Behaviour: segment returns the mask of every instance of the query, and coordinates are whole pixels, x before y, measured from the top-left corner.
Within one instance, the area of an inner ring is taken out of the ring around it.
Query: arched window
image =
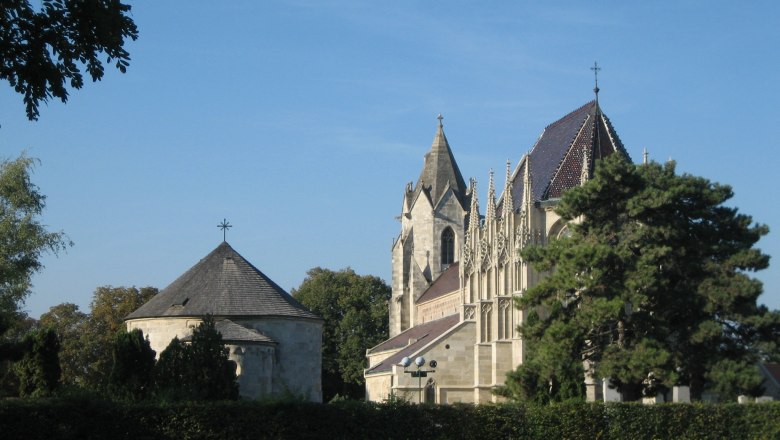
[[[436,390],[435,386],[436,386],[434,379],[429,379],[425,387],[424,398],[424,403],[436,404]]]
[[[442,233],[441,238],[441,265],[448,265],[454,262],[455,254],[455,238],[453,230],[449,227],[446,227]]]

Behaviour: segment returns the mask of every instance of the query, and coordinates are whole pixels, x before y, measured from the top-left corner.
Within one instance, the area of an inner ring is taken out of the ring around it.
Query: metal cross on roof
[[[226,230],[232,228],[232,225],[228,224],[230,223],[225,220],[227,219],[223,219],[223,220],[224,221],[217,225],[223,232],[223,241],[226,241]]]
[[[595,86],[593,90],[596,95],[596,99],[598,99],[599,88],[598,85],[598,73],[601,69],[598,65],[596,61],[594,61],[594,66],[590,68],[594,72],[595,78]]]
[[[439,125],[442,126],[443,126],[442,121],[443,120],[443,116],[440,114],[438,114],[437,118],[439,121]]]

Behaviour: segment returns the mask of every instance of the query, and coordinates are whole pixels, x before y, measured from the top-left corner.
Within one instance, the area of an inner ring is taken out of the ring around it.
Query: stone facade
[[[595,100],[567,115],[546,128],[529,153],[525,154],[514,169],[508,161],[502,193],[497,199],[493,173],[489,174],[485,214],[481,216],[475,179],[466,188],[440,124],[416,186],[408,183],[404,196],[401,219],[401,234],[392,247],[393,291],[390,307],[390,339],[367,351],[369,366],[365,373],[368,400],[381,400],[392,394],[401,395],[412,401],[419,401],[421,384],[408,373],[416,368],[397,365],[403,357],[436,359],[438,364],[421,395],[440,403],[498,401],[491,391],[503,384],[506,373],[516,368],[524,359],[523,342],[517,330],[524,320],[524,312],[514,307],[514,299],[536,284],[544,274],[534,271],[520,255],[527,245],[542,245],[567,233],[567,227],[553,210],[563,191],[586,182],[591,175],[594,161],[612,153],[628,156],[609,121]],[[454,236],[455,248],[450,250],[447,240]],[[599,381],[589,381],[589,388],[597,387]],[[457,268],[455,276],[447,270]],[[435,157],[451,159],[433,161]]]

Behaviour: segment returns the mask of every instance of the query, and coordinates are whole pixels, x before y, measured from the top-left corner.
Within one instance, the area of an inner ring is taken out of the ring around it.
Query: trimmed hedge
[[[780,403],[738,405],[664,404],[660,405],[571,403],[543,406],[510,404],[484,405],[421,406],[405,404],[378,404],[349,401],[333,404],[232,402],[170,404],[124,404],[91,399],[75,400],[0,400],[0,436],[5,439],[106,439],[118,440],[169,439],[173,440],[206,439],[332,439],[355,438],[396,439],[414,438],[433,439],[472,439],[495,438],[530,439],[550,438],[581,439],[654,439],[664,438],[687,439],[757,439],[780,438]]]

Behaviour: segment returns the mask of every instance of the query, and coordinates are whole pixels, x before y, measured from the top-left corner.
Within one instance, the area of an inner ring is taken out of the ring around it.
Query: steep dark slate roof
[[[467,189],[466,185],[453,155],[443,130],[443,126],[439,124],[431,149],[425,156],[423,168],[409,200],[414,200],[421,192],[425,194],[434,206],[445,192],[448,186],[452,188],[456,196],[463,206]]]
[[[386,359],[367,370],[366,374],[390,371],[393,365],[399,364],[403,357],[410,355],[437,338],[456,325],[460,322],[460,317],[458,313],[444,318],[419,325],[413,327],[369,350],[369,353],[377,353],[383,351],[405,347],[398,352],[390,356]],[[414,341],[409,344],[410,340]]]
[[[456,262],[449,265],[449,266],[417,300],[417,303],[426,302],[450,293],[459,289],[460,287],[460,280],[458,267],[458,263]]]
[[[177,316],[202,316],[209,314],[220,317],[241,316],[274,316],[321,319],[307,309],[234,250],[227,242],[223,242],[203,259],[137,310],[129,315],[126,319]]]
[[[529,154],[531,180],[534,201],[538,201],[559,198],[565,190],[581,184],[583,162],[585,151],[588,151],[588,176],[592,175],[594,160],[600,159],[616,152],[630,159],[628,154],[607,117],[602,112],[596,101],[591,101],[546,127]],[[514,208],[520,207],[523,196],[524,176],[526,164],[524,160],[515,174],[512,188]]]
[[[222,336],[223,342],[228,343],[252,343],[277,344],[277,342],[256,330],[245,327],[226,319],[224,320],[217,320],[215,323],[215,328]],[[181,341],[192,341],[192,334],[183,337]]]

